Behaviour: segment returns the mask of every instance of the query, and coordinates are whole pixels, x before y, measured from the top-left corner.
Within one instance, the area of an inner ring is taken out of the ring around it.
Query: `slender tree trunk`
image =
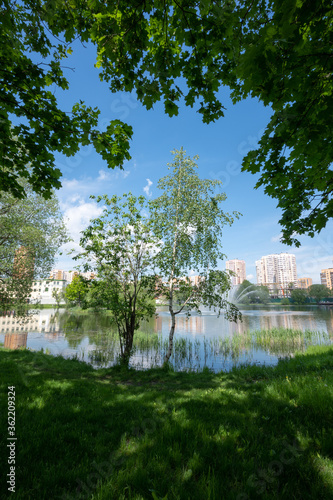
[[[175,329],[176,321],[176,316],[173,309],[173,304],[174,282],[173,284],[175,268],[176,260],[177,245],[178,233],[178,222],[179,208],[179,204],[181,189],[181,177],[182,171],[180,166],[178,182],[177,203],[175,223],[174,238],[172,256],[172,266],[171,273],[169,279],[169,310],[171,317],[171,326],[169,334],[169,344],[167,353],[164,360],[164,364],[168,363],[172,353],[173,349],[173,341]]]
[[[174,312],[172,311],[170,311],[171,317],[172,323],[171,321],[171,326],[169,334],[169,343],[168,350],[165,357],[164,362],[165,365],[169,360],[172,354],[173,350],[173,341],[175,329],[176,321],[176,316]]]

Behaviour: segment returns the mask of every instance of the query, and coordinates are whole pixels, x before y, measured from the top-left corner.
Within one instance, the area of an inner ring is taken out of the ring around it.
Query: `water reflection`
[[[206,366],[216,370],[229,370],[233,366],[242,363],[258,363],[275,364],[279,356],[290,354],[296,350],[304,350],[312,343],[327,343],[333,340],[333,308],[275,308],[271,307],[257,308],[252,306],[242,309],[243,322],[230,323],[222,317],[217,318],[214,312],[207,310],[201,315],[194,314],[189,318],[182,314],[177,317],[174,353],[171,360],[176,370],[198,370]],[[14,315],[0,316],[0,342],[5,348],[14,349],[25,347],[37,351],[43,349],[51,354],[78,358],[90,363],[95,367],[110,366],[116,362],[119,354],[119,341],[117,332],[110,316],[94,313],[76,314],[66,311],[42,310],[22,323]],[[158,316],[141,324],[141,331],[135,335],[135,347],[131,362],[132,366],[142,368],[161,365],[167,348],[167,339],[171,323],[167,308],[160,307]],[[256,337],[248,332],[270,330],[274,328],[287,328],[293,330],[323,332],[310,337],[303,334],[286,338],[272,338]]]

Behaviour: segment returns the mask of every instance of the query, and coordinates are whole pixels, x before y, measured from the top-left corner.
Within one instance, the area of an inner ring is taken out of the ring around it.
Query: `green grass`
[[[95,371],[86,364],[33,352],[0,350],[1,402],[0,465],[2,473],[0,497],[29,500],[60,499],[123,500],[170,500],[321,499],[333,499],[333,347],[315,346],[287,361],[280,361],[276,367],[242,367],[227,373],[215,374],[206,369],[201,373],[178,373],[170,369],[154,369],[143,371],[128,370],[117,367]],[[16,387],[16,494],[8,493],[5,479],[8,472],[7,423],[7,386]]]

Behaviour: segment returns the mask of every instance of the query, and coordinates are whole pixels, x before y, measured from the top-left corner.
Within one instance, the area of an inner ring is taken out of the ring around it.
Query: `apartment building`
[[[277,294],[279,296],[284,296],[286,291],[289,287],[291,283],[296,287],[297,285],[297,277],[296,260],[295,255],[287,253],[282,253],[278,254],[271,254],[263,257],[256,262],[256,267],[257,281],[258,285],[263,285],[268,287],[271,293]]]
[[[244,260],[234,259],[226,261],[226,270],[228,270],[232,271],[236,273],[236,275],[231,277],[232,285],[238,285],[242,283],[246,278],[246,265]]]
[[[329,268],[327,269],[322,269],[320,274],[321,284],[326,286],[327,288],[332,289],[333,289],[333,268]]]
[[[71,283],[74,277],[80,275],[85,278],[89,280],[96,278],[96,274],[92,272],[67,271],[54,269],[50,272],[50,276],[49,278],[53,280],[64,280],[68,282],[69,283]]]
[[[305,289],[309,288],[312,284],[312,278],[308,278],[304,277],[306,278],[299,278],[297,281],[297,288],[301,289]]]

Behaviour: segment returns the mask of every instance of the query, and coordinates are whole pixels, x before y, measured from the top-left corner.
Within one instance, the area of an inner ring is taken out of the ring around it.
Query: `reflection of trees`
[[[61,314],[59,318],[61,331],[63,332],[68,343],[71,348],[76,348],[80,343],[84,337],[88,337],[90,343],[100,347],[104,347],[108,336],[114,337],[115,326],[111,317],[104,314],[92,313],[94,314],[78,314],[66,312]]]

